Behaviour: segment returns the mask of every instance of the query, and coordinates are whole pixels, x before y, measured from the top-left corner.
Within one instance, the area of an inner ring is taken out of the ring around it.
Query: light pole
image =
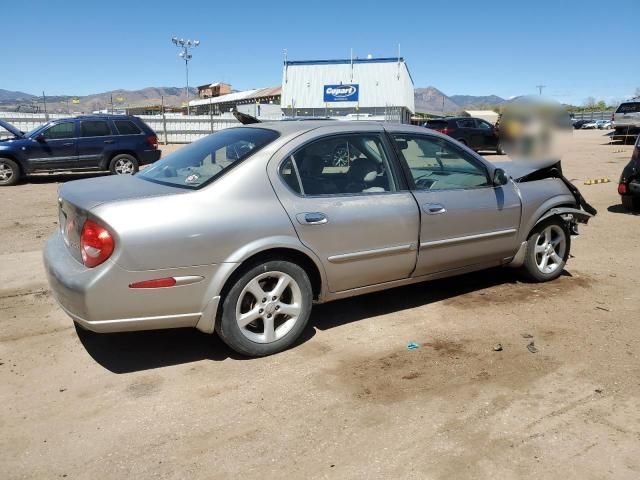
[[[181,49],[179,56],[184,59],[185,63],[186,81],[186,88],[187,110],[187,115],[190,115],[189,96],[189,83],[188,66],[188,62],[192,59],[192,55],[189,50],[198,46],[199,46],[200,42],[199,40],[189,40],[179,39],[176,36],[172,37],[172,43]]]

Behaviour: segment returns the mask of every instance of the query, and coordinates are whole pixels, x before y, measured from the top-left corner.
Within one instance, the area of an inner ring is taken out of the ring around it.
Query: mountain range
[[[496,95],[481,96],[461,95],[456,95],[448,96],[435,87],[430,86],[423,88],[416,88],[414,91],[416,113],[451,113],[469,109],[486,109],[491,108],[506,102],[506,100]]]
[[[83,96],[47,96],[47,111],[51,113],[66,113],[70,111],[77,112],[89,112],[111,108],[112,101],[116,108],[121,105],[125,106],[158,105],[164,100],[165,106],[180,106],[186,99],[184,88],[174,87],[149,87],[138,90],[125,90],[121,89]],[[0,110],[8,109],[15,110],[20,106],[20,110],[33,111],[34,103],[38,103],[37,108],[42,109],[42,97],[20,92],[16,92],[0,89]],[[190,87],[190,99],[197,95],[197,89]],[[77,99],[78,103],[74,103],[72,99]]]
[[[149,87],[138,90],[125,90],[121,89],[79,97],[67,96],[47,96],[47,110],[52,113],[56,112],[65,113],[69,111],[80,112],[89,112],[111,108],[112,98],[116,108],[121,105],[126,106],[159,105],[164,97],[164,104],[168,106],[180,106],[185,100],[185,88],[171,87]],[[460,95],[448,96],[434,86],[414,89],[416,112],[425,113],[452,113],[467,109],[496,107],[507,100],[495,95],[482,96]],[[32,110],[36,103],[41,105],[41,97],[18,91],[12,91],[0,89],[0,110]],[[190,88],[190,98],[194,98],[197,94],[196,88]],[[78,104],[73,103],[74,98],[78,100]]]

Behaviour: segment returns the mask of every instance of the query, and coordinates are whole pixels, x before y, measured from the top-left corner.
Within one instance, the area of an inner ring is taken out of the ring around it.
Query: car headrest
[[[358,181],[371,182],[376,179],[377,173],[377,166],[375,162],[367,158],[356,158],[352,163],[350,167],[348,172],[349,176],[354,180]]]
[[[307,176],[315,176],[319,175],[323,172],[324,166],[323,160],[320,156],[316,155],[305,155],[302,159],[300,167],[300,174]]]

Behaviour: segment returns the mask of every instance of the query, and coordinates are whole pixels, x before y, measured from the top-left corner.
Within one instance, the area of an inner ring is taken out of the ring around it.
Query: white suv
[[[623,135],[637,135],[640,130],[640,97],[636,97],[619,105],[612,117],[612,125],[615,129],[614,138],[624,138]]]

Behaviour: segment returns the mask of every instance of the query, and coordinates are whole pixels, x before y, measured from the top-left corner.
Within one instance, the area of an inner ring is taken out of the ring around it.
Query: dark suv
[[[500,155],[504,153],[501,146],[499,136],[495,126],[482,119],[469,117],[449,117],[441,119],[435,119],[427,121],[423,126],[430,129],[443,133],[452,137],[461,143],[476,151],[487,150],[495,151]]]
[[[630,162],[624,168],[619,181],[618,188],[618,192],[621,196],[621,200],[624,207],[628,210],[635,211],[640,209],[640,136],[637,136],[634,148]]]
[[[121,115],[101,115],[99,116],[81,116],[73,118],[53,120],[25,134],[10,124],[0,120],[0,126],[12,134],[12,138],[0,140],[0,186],[14,185],[22,176],[32,173],[56,171],[110,171],[114,174],[133,174],[143,165],[157,161],[161,154],[155,132],[137,117]]]

